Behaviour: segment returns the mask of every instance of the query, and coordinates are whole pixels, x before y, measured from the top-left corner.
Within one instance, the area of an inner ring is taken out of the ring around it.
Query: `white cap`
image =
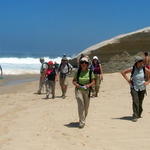
[[[86,57],[83,57],[80,61],[90,62],[88,61],[90,60]]]
[[[98,58],[99,57],[95,56],[92,58],[98,60]]]

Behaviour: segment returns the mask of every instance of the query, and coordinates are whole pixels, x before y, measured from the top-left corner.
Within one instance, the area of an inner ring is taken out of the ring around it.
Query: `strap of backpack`
[[[81,72],[81,68],[79,68],[77,72],[77,83],[79,83],[79,77]]]
[[[132,79],[130,80],[132,80],[135,69],[135,65],[134,65],[132,70],[130,78]]]
[[[92,70],[90,68],[89,75],[89,80],[91,84],[92,81]]]

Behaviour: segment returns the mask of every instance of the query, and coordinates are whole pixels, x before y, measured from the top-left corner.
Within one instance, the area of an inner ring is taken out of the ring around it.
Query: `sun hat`
[[[135,59],[135,63],[145,60],[140,56],[136,56]]]
[[[98,60],[98,58],[99,57],[95,56],[92,58]]]
[[[82,57],[80,61],[84,61],[89,63],[89,59],[87,57],[83,57],[83,59]]]
[[[50,61],[49,60],[48,65],[53,65],[53,63],[54,62]]]

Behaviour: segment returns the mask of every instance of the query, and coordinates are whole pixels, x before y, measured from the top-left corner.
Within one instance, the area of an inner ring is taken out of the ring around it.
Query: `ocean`
[[[39,74],[40,70],[41,63],[40,65],[39,59],[40,57],[44,57],[45,61],[48,62],[50,60],[54,62],[60,63],[61,61],[61,57],[63,56],[58,56],[54,55],[54,51],[52,56],[51,54],[50,56],[50,51],[49,53],[35,52],[30,52],[30,50],[22,51],[4,51],[0,50],[0,64],[3,70],[3,74],[6,75],[14,75],[31,74]]]

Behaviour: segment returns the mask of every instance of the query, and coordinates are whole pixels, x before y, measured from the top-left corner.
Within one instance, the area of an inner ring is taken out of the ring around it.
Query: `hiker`
[[[57,79],[56,78],[57,76],[55,75],[57,75],[54,65],[52,61],[49,61],[48,63],[48,67],[45,71],[45,75],[46,85],[46,99],[48,99],[51,92],[52,96],[52,99],[56,98],[55,97],[55,82]]]
[[[144,60],[145,68],[146,66],[149,70],[150,68],[150,57],[148,53],[149,52],[144,52],[144,58],[145,56]]]
[[[95,79],[94,75],[92,71],[93,70],[88,69],[89,67],[89,61],[87,57],[83,57],[80,61],[80,66],[73,79],[73,83],[75,86],[75,96],[77,100],[78,105],[79,121],[79,128],[83,128],[85,126],[85,122],[88,112],[89,105],[90,101],[90,88],[94,85],[95,81],[94,79]]]
[[[97,56],[94,56],[92,62],[90,69],[92,69],[94,73],[95,77],[95,84],[92,88],[92,97],[98,97],[99,90],[101,81],[103,80],[103,73],[101,64]]]
[[[58,72],[59,64],[56,62],[54,62],[55,71]]]
[[[0,66],[1,76],[0,76],[2,79],[3,75],[3,71],[1,65]]]
[[[77,62],[78,66],[76,67],[80,67],[79,64],[80,66],[80,62],[83,57],[85,57],[85,56],[82,52],[80,56],[77,60]]]
[[[66,96],[66,94],[68,83],[68,76],[71,72],[73,68],[71,64],[69,63],[67,58],[65,54],[62,58],[61,63],[58,70],[59,74],[59,80],[61,88],[62,94],[61,98],[62,96],[63,100]]]
[[[144,97],[146,93],[146,87],[150,82],[150,80],[146,81],[146,79],[145,79],[147,75],[150,75],[150,71],[144,66],[144,59],[142,57],[138,56],[135,59],[135,63],[133,67],[125,70],[121,72],[122,76],[126,79],[130,86],[131,91],[130,91],[132,98],[132,103],[133,115],[133,119],[131,119],[135,122],[140,118],[143,110],[142,105],[144,98]],[[130,78],[126,75],[129,73],[131,73],[131,77]]]
[[[150,57],[148,53],[149,52],[144,52],[144,64],[147,69],[150,69]],[[147,79],[148,80],[149,80],[150,76],[148,74]]]
[[[45,71],[48,67],[48,65],[44,60],[44,58],[40,58],[41,67],[40,72],[39,86],[39,88],[37,94],[41,94],[41,92],[43,88],[43,87],[45,84]]]

